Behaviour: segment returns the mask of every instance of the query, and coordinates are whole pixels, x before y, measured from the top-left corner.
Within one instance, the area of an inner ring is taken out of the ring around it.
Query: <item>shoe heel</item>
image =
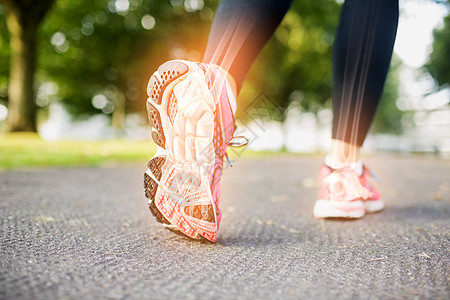
[[[155,73],[151,77],[148,84],[147,91],[148,96],[152,99],[154,103],[160,105],[162,101],[162,96],[164,91],[168,84],[169,84],[174,80],[185,74],[189,69],[187,65],[183,62],[174,60],[175,61],[169,61],[161,65]]]
[[[165,148],[165,141],[166,141],[162,125],[160,112],[156,106],[162,105],[164,91],[169,84],[181,76],[187,73],[189,69],[187,65],[180,61],[169,61],[160,66],[156,72],[151,77],[148,84],[147,91],[149,98],[147,101],[147,107],[148,117],[151,127],[155,130],[152,130],[152,139],[159,147]]]

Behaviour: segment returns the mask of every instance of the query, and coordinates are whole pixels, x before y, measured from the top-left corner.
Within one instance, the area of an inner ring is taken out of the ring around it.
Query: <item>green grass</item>
[[[110,140],[106,141],[91,142],[87,141],[66,141],[48,142],[41,139],[37,134],[23,133],[15,133],[13,134],[0,134],[0,170],[7,170],[28,168],[51,167],[88,166],[99,166],[107,164],[130,162],[146,162],[152,157],[156,150],[156,146],[151,140],[147,141]],[[228,152],[232,161],[238,160],[242,158],[251,158],[255,159],[262,158],[274,155],[299,155],[283,151],[276,152],[266,151],[251,151],[245,148],[239,148],[237,149],[229,148]]]
[[[148,160],[154,153],[156,148],[150,140],[145,142],[139,141],[115,140],[94,142],[80,141],[63,141],[51,142],[43,141],[37,134],[21,133],[15,133],[13,134],[4,134],[0,135],[0,170],[6,170],[24,168],[46,167],[59,166],[95,166],[114,163],[144,161]]]

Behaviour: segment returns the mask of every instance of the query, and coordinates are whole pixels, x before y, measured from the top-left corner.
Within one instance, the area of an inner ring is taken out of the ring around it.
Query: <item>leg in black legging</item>
[[[293,0],[222,0],[219,5],[211,29],[204,57],[203,62],[218,65],[230,73],[236,81],[238,89],[242,86],[245,76],[262,48],[271,36],[281,21]]]
[[[391,57],[398,21],[398,0],[346,0],[342,9],[341,18],[336,37],[333,56],[333,107],[334,113],[332,137],[334,139],[361,146],[369,129],[371,123],[382,92]],[[246,74],[263,46],[271,36],[282,19],[293,0],[281,0],[277,1],[269,0],[221,0],[211,30],[203,62],[219,65],[233,76],[240,88]]]
[[[341,18],[336,37],[333,56],[333,114],[334,114],[332,135],[333,139],[359,146],[363,143],[374,116],[384,85],[392,54],[397,29],[399,12],[398,5],[398,0],[346,0],[341,11]]]

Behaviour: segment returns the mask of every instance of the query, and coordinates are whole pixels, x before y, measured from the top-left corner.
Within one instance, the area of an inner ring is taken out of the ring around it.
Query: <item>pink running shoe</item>
[[[323,164],[319,173],[319,182],[320,188],[317,200],[315,204],[313,213],[316,218],[360,218],[364,216],[366,212],[376,212],[384,209],[384,203],[380,196],[379,192],[369,183],[368,176],[371,173],[365,168],[362,176],[358,176],[352,169],[347,167],[340,169],[333,169]]]
[[[215,66],[179,60],[164,62],[149,80],[147,107],[149,120],[152,127],[152,137],[157,146],[157,152],[148,164],[148,169],[144,175],[145,194],[149,201],[150,210],[157,220],[172,230],[178,231],[194,239],[204,238],[212,242],[216,241],[221,215],[219,201],[221,193],[220,186],[225,152],[232,139],[235,130],[234,115],[228,99],[233,96],[224,72]]]

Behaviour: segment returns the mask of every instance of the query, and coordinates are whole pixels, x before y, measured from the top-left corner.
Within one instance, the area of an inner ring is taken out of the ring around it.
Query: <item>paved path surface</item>
[[[421,157],[380,155],[366,160],[383,180],[381,191],[387,203],[386,211],[355,221],[317,221],[311,215],[317,189],[313,183],[322,159],[314,157],[294,156],[237,160],[234,167],[225,171],[222,205],[224,216],[217,244],[200,243],[174,234],[160,227],[148,212],[141,182],[144,166],[137,165],[102,168],[80,168],[6,172],[0,173],[0,299],[196,299],[200,298],[239,299],[378,299],[449,299],[450,223],[450,161]]]

